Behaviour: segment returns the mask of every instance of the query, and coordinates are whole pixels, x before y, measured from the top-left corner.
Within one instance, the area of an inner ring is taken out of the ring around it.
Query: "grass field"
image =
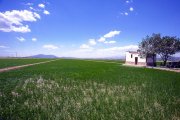
[[[163,71],[152,69],[130,67],[122,66],[120,61],[110,61],[112,63],[106,63],[109,61],[102,62],[91,60],[93,61],[79,60],[69,60],[62,59],[45,64],[41,64],[7,72],[0,73],[0,118],[5,119],[21,120],[28,119],[32,120],[35,119],[55,119],[59,120],[80,119],[84,120],[87,119],[105,119],[110,120],[115,119],[126,120],[133,119],[158,120],[160,119],[165,120],[172,119],[176,120],[180,119],[180,74],[173,72]]]
[[[26,58],[22,59],[10,58],[8,59],[0,59],[0,68],[3,68],[8,67],[21,65],[34,63],[47,61],[51,59],[24,59]]]

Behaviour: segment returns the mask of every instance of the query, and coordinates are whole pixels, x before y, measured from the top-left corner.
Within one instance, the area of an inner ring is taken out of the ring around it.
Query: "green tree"
[[[139,47],[138,52],[139,52],[141,56],[146,57],[149,55],[152,55],[153,57],[157,54],[160,55],[160,56],[164,63],[164,67],[166,65],[167,61],[170,57],[172,55],[176,53],[176,52],[180,52],[180,39],[176,37],[172,37],[168,36],[161,37],[161,35],[159,34],[152,34],[152,36],[148,36],[142,40],[142,41],[139,45]]]
[[[165,37],[162,37],[160,41],[158,42],[157,47],[158,45],[156,52],[157,50],[157,52],[160,56],[164,63],[164,67],[166,65],[167,61],[170,57],[172,55],[176,53],[176,52],[180,52],[180,42],[179,38],[167,36],[163,36]]]
[[[140,42],[138,51],[142,57],[146,57],[147,59],[148,55],[151,55],[153,57],[153,61],[155,56],[156,56],[158,48],[158,44],[161,40],[161,35],[159,34],[152,34],[152,36],[147,36],[144,38],[143,39],[141,43]]]

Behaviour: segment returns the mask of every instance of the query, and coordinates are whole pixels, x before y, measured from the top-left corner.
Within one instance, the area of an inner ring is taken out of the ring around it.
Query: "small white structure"
[[[146,57],[141,57],[139,53],[134,51],[127,51],[126,54],[126,60],[125,64],[130,65],[146,66],[155,66],[156,60],[156,56],[149,55]]]

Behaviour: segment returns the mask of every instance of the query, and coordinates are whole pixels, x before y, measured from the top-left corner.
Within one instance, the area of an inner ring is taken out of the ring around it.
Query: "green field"
[[[21,65],[34,63],[48,61],[52,59],[28,59],[26,58],[22,59],[10,58],[8,59],[0,59],[0,68],[3,68],[8,67]]]
[[[59,59],[59,60],[44,64],[41,64],[7,72],[0,73],[0,119],[6,119],[19,120],[30,119],[28,120],[38,119],[47,120],[45,119],[59,120],[82,119],[80,120],[93,119],[95,120],[100,119],[115,120],[113,119],[127,120],[131,119],[168,120],[172,119],[176,120],[180,119],[180,73],[157,70],[144,68],[128,67],[120,65],[124,62],[118,61],[105,61],[105,62],[93,60],[89,61],[83,60],[73,60]]]

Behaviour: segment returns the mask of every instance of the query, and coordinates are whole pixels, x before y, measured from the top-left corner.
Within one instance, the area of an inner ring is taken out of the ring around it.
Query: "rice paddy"
[[[70,119],[74,120],[85,119],[115,119],[119,120],[136,119],[150,119],[148,120],[157,119],[172,119],[176,120],[180,119],[180,73],[151,69],[130,67],[122,66],[123,61],[87,60],[75,60],[59,59],[59,60],[51,62],[45,64],[41,64],[7,72],[0,73],[0,119],[11,119],[15,120],[34,119],[60,119],[65,120]]]

